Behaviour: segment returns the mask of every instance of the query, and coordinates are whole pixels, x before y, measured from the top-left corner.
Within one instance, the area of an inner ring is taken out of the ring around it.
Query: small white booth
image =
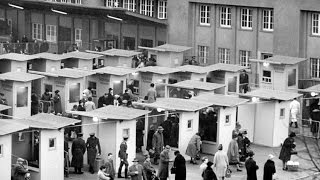
[[[297,92],[298,86],[299,63],[300,63],[306,60],[306,58],[298,58],[296,57],[282,56],[277,55],[263,60],[254,59],[250,59],[251,62],[256,62],[257,64],[258,83],[260,88],[287,91]]]
[[[201,135],[202,139],[202,152],[209,154],[214,154],[217,150],[219,144],[222,144],[224,148],[224,151],[227,151],[229,143],[232,138],[232,132],[235,127],[237,119],[237,106],[244,104],[249,100],[227,95],[216,94],[210,93],[205,93],[191,99],[194,100],[203,102],[210,103],[210,107],[205,109],[201,110],[199,116],[200,121],[199,122],[199,131]]]
[[[36,55],[30,55],[14,53],[7,53],[9,54],[4,54],[0,55],[0,73],[13,72],[27,72],[28,68],[29,69],[28,65],[28,61],[40,58]]]
[[[44,52],[35,55],[39,57],[38,59],[34,59],[29,62],[32,65],[30,66],[29,64],[29,70],[45,72],[52,72],[61,69],[61,61],[66,58],[62,55],[60,54],[56,54]]]
[[[136,156],[136,119],[149,113],[149,111],[131,108],[126,107],[122,106],[114,106],[111,105],[87,112],[73,111],[69,112],[73,114],[77,114],[82,116],[82,132],[86,140],[90,133],[95,133],[98,138],[99,138],[101,147],[102,154],[102,158],[106,158],[108,153],[113,153],[113,159],[116,171],[120,164],[120,160],[118,157],[118,152],[120,148],[120,145],[125,135],[129,136],[127,143],[128,162],[131,163]],[[87,165],[87,160],[83,162]],[[86,159],[86,153],[84,159]]]
[[[182,46],[170,44],[165,44],[163,45],[151,48],[149,47],[144,47],[140,46],[137,48],[142,49],[149,51],[148,52],[148,58],[153,58],[156,60],[157,66],[170,67],[175,67],[180,66],[183,64],[184,58],[184,52],[191,49],[191,47]]]
[[[112,66],[116,67],[117,66],[121,66],[130,68],[134,67],[132,65],[132,59],[133,57],[138,55],[142,53],[140,52],[132,51],[120,49],[111,49],[104,51],[100,52],[96,51],[91,51],[87,50],[86,52],[96,54],[103,55],[103,57],[100,57],[97,65],[100,66]]]
[[[288,136],[290,117],[290,103],[293,99],[301,96],[301,94],[290,92],[280,91],[276,90],[262,89],[257,89],[240,96],[251,98],[251,102],[245,105],[239,106],[238,111],[238,121],[241,125],[243,129],[247,129],[248,137],[253,143],[270,147],[279,147]]]
[[[226,85],[225,92],[220,94],[237,94],[239,93],[240,75],[241,71],[246,69],[249,67],[247,67],[231,64],[217,63],[219,64],[215,64],[205,67],[209,72],[207,76],[207,82],[211,82],[215,83],[224,84]]]
[[[63,111],[72,109],[73,105],[78,104],[79,100],[82,99],[82,94],[83,90],[87,88],[87,77],[94,74],[96,72],[79,69],[75,69],[65,68],[50,72],[29,71],[30,73],[42,75],[46,77],[34,83],[36,88],[41,90],[40,94],[42,95],[47,88],[51,94],[58,90],[60,91],[62,110]]]
[[[15,117],[23,117],[30,116],[31,114],[31,94],[32,88],[31,81],[39,79],[44,78],[44,76],[26,73],[24,72],[6,72],[8,73],[0,74],[0,90],[4,95],[4,97],[7,101],[8,105],[12,107],[12,108],[13,109],[9,110],[9,115],[11,115]]]
[[[206,82],[206,78],[209,71],[210,72],[206,67],[193,65],[182,65],[184,66],[180,66],[176,68],[180,70],[180,72],[175,73],[177,76],[178,83],[179,81],[190,80],[196,80]]]
[[[98,60],[97,59],[103,56],[103,55],[89,53],[85,52],[84,52],[75,51],[63,54],[62,53],[63,59],[61,62],[62,69],[63,68],[78,68],[86,70],[92,70],[94,65],[94,62]]]
[[[0,137],[0,168],[2,172],[0,175],[0,179],[7,180],[11,179],[11,168],[16,162],[17,158],[22,158],[28,161],[28,168],[31,174],[31,180],[56,179],[64,179],[64,127],[76,124],[79,120],[72,119],[48,114],[38,114],[24,119],[0,119],[1,128]]]

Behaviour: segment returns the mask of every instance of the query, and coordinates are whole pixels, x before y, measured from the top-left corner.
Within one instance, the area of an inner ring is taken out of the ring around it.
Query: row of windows
[[[46,0],[44,1],[52,2],[56,2],[67,3],[78,4],[82,4],[82,1],[80,0]]]
[[[243,29],[247,29],[251,30],[253,26],[253,10],[249,8],[242,8],[241,11],[241,28]],[[231,7],[223,6],[221,7],[220,8],[220,18],[219,22],[221,27],[226,27],[231,28],[232,23],[231,19]],[[274,26],[273,23],[274,20],[273,15],[273,10],[269,9],[265,9],[262,13],[263,17],[262,20],[262,24],[263,30],[268,31],[273,31]],[[200,25],[209,26],[210,24],[210,6],[206,5],[200,5]]]
[[[155,4],[154,0],[140,0],[140,12],[138,13],[145,15],[153,17],[155,11],[154,9]],[[167,1],[165,0],[162,0],[158,1],[158,16],[156,16],[160,19],[167,19]],[[122,1],[123,5],[123,8],[129,10],[127,11],[131,11],[135,12],[136,10],[136,0],[124,0]],[[105,6],[108,7],[119,7],[119,0],[105,0]]]

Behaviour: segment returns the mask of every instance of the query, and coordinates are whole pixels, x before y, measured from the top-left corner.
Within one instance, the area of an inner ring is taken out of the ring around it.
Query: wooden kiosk
[[[64,179],[64,130],[63,128],[69,125],[73,125],[80,121],[78,120],[47,114],[38,114],[33,116],[22,119],[0,119],[1,128],[0,137],[0,144],[1,148],[0,153],[1,154],[0,161],[0,167],[2,171],[0,175],[0,179],[7,180],[11,179],[11,168],[16,162],[17,158],[22,158],[28,161],[28,168],[31,174],[31,180],[56,179]]]
[[[93,69],[94,61],[98,60],[96,59],[102,57],[102,55],[89,53],[85,52],[74,51],[68,53],[62,54],[63,58],[62,62],[61,60],[62,66],[64,68],[78,68],[86,70],[91,70]]]
[[[180,66],[176,68],[180,70],[181,71],[176,73],[178,81],[191,80],[196,80],[206,82],[206,79],[208,72],[211,72],[205,67],[193,65],[182,65],[184,66]]]
[[[151,48],[149,47],[144,47],[140,46],[137,48],[142,49],[143,49],[148,51],[148,58],[153,57],[155,60],[156,58],[157,66],[170,67],[175,67],[180,66],[183,64],[184,58],[182,57],[184,57],[183,53],[188,50],[192,48],[190,47],[182,46],[170,44],[165,44],[163,45]]]
[[[247,129],[248,137],[253,143],[271,147],[279,147],[288,136],[290,113],[290,103],[294,98],[298,98],[301,94],[290,92],[281,91],[275,90],[261,89],[257,89],[240,96],[251,98],[251,102],[245,105],[239,106],[238,111],[238,121],[241,125],[243,129]]]
[[[7,53],[9,54],[4,54],[0,55],[0,73],[13,72],[27,72],[28,68],[28,61],[40,58],[36,55],[29,55],[13,53]]]
[[[44,52],[45,53],[40,53],[35,55],[39,57],[38,59],[34,59],[30,61],[31,67],[29,70],[45,72],[52,72],[61,69],[61,61],[66,58],[63,55],[50,53]]]
[[[73,111],[69,112],[73,114],[77,114],[82,116],[82,125],[83,123],[82,131],[85,137],[89,137],[89,134],[93,132],[100,139],[102,152],[104,155],[109,153],[113,153],[113,159],[115,167],[119,167],[120,163],[120,159],[118,157],[118,152],[120,148],[120,145],[123,140],[124,135],[128,135],[128,139],[127,143],[128,147],[127,151],[128,155],[128,161],[130,164],[136,155],[136,118],[143,116],[149,113],[149,111],[130,108],[122,106],[114,106],[111,105],[87,112]],[[84,158],[86,160],[86,154]],[[103,156],[104,159],[107,156]],[[92,125],[85,125],[90,124]]]
[[[37,80],[43,78],[44,78],[44,76],[26,73],[24,72],[6,72],[8,73],[0,74],[0,91],[4,93],[4,97],[7,101],[8,105],[12,107],[8,114],[17,117],[23,117],[30,116],[31,114],[31,93],[32,87],[31,83],[33,80]]]

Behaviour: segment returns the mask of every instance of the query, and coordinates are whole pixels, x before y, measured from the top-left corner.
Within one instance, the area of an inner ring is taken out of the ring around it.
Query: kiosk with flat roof
[[[62,67],[65,68],[78,68],[86,70],[92,70],[93,68],[94,62],[99,58],[103,56],[103,55],[89,53],[85,52],[74,51],[72,52],[62,54],[63,58],[65,58],[61,61],[62,63]]]
[[[14,53],[7,53],[9,54],[4,54],[0,55],[0,73],[13,72],[27,72],[28,68],[28,61],[29,61],[40,58],[36,55],[30,55]]]
[[[208,73],[210,72],[206,67],[193,65],[182,65],[184,66],[180,66],[176,68],[180,70],[181,71],[176,73],[178,81],[191,80],[196,80],[206,82],[206,78]]]
[[[30,62],[31,66],[29,69],[30,70],[45,72],[52,72],[61,69],[61,61],[64,59],[66,59],[63,55],[44,52],[45,53],[39,53],[35,55],[39,57],[39,58],[31,60]]]

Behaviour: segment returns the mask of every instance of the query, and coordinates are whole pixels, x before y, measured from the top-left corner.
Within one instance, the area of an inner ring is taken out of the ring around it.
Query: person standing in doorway
[[[39,110],[39,98],[37,94],[33,91],[32,90],[31,99],[31,115],[33,115],[38,114]]]
[[[82,139],[83,135],[82,133],[78,133],[78,138],[73,141],[71,149],[72,155],[72,161],[71,165],[75,168],[75,173],[78,174],[83,174],[83,171],[82,173],[81,169],[83,166],[83,158],[84,154],[86,151],[86,144],[84,140]]]
[[[215,169],[215,170],[217,177],[221,178],[221,180],[223,180],[225,179],[225,175],[229,164],[228,157],[226,153],[222,151],[223,149],[223,148],[222,144],[219,144],[218,149],[219,150],[215,153],[213,162]]]
[[[249,158],[246,160],[245,165],[247,172],[247,180],[257,180],[257,176],[256,172],[259,168],[257,164],[256,165],[256,161],[253,160],[254,153],[253,151],[249,151],[248,154]]]
[[[155,84],[153,82],[152,84],[151,82],[150,87],[147,93],[147,103],[152,103],[156,101],[156,96],[157,96],[155,88]]]
[[[160,179],[161,180],[167,180],[167,179],[169,176],[169,160],[170,162],[169,155],[170,147],[168,144],[160,154],[160,160],[158,176]]]
[[[185,158],[181,155],[179,151],[175,151],[174,153],[175,157],[176,155],[173,166],[174,167],[176,168],[175,179],[176,180],[186,180],[186,163]]]
[[[295,99],[290,103],[290,109],[291,117],[290,128],[294,122],[295,125],[295,128],[298,128],[297,117],[297,116],[300,112],[300,104],[297,100],[297,98],[293,98]]]
[[[86,143],[87,151],[87,159],[89,167],[89,172],[92,174],[94,174],[94,165],[96,158],[97,154],[99,157],[101,153],[101,149],[99,140],[96,136],[95,138],[95,133],[89,133],[90,137],[88,138]],[[97,149],[98,147],[98,151],[97,153]]]
[[[54,106],[54,111],[56,115],[58,114],[62,114],[61,99],[61,97],[59,93],[61,91],[57,90],[56,89],[55,94],[53,98]]]
[[[249,85],[249,77],[246,71],[247,70],[243,70],[241,74],[240,75],[240,92],[243,93],[247,93]]]
[[[152,143],[153,149],[155,154],[154,155],[154,164],[158,165],[158,160],[160,156],[160,154],[163,150],[164,145],[163,136],[163,130],[164,130],[162,126],[159,126],[157,130],[154,134],[153,136]]]
[[[271,154],[269,154],[268,159],[265,164],[264,167],[264,169],[263,180],[273,180],[273,175],[276,173],[275,164],[273,160],[274,156]]]
[[[129,166],[127,159],[128,156],[127,151],[127,144],[128,136],[124,136],[123,138],[123,142],[120,145],[120,149],[118,155],[118,156],[120,159],[121,160],[120,165],[118,171],[118,178],[124,178],[121,175],[123,165],[125,165],[125,178],[128,178],[128,164]]]
[[[186,151],[186,155],[190,156],[191,158],[190,163],[195,164],[197,164],[196,159],[196,157],[200,151],[201,138],[200,137],[199,133],[196,133],[190,140],[187,147]]]
[[[107,157],[105,165],[106,169],[106,173],[110,175],[109,176],[110,180],[114,180],[115,176],[115,171],[112,157],[113,157],[112,153],[108,153],[108,157]]]

